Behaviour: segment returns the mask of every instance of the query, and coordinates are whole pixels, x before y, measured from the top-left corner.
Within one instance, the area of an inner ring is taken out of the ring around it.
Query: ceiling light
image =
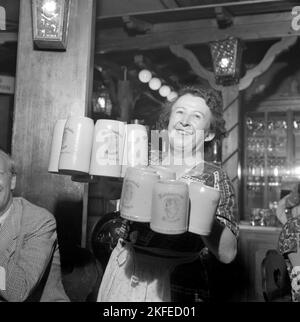
[[[159,94],[163,97],[167,97],[171,92],[171,90],[169,86],[165,85],[163,85],[159,90]]]
[[[140,71],[138,75],[139,80],[143,83],[147,83],[151,80],[152,76],[151,72],[148,70],[144,69]]]
[[[161,87],[161,83],[160,79],[159,79],[155,77],[151,79],[149,83],[149,87],[153,90],[157,90]]]
[[[236,84],[239,82],[241,69],[242,51],[241,41],[238,38],[230,37],[224,40],[216,41],[210,43],[210,49],[213,62],[214,73],[215,75],[216,83],[224,86]]]

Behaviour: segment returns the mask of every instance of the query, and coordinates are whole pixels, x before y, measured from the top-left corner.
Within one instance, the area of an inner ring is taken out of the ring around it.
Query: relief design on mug
[[[73,129],[69,127],[65,127],[64,129],[62,142],[61,149],[61,153],[67,153],[69,154],[73,152],[70,150],[68,150],[69,148],[68,144],[70,140],[69,137],[75,134]]]
[[[110,129],[104,129],[106,130],[99,131],[96,138],[96,142],[99,143],[96,157],[98,164],[102,164],[103,160],[105,160],[109,161],[109,164],[119,165],[120,163],[120,151],[119,146],[121,138],[122,140],[121,134],[117,131]]]
[[[164,211],[166,215],[162,217],[162,220],[170,222],[176,222],[180,220],[180,211],[182,208],[183,199],[184,199],[182,195],[176,194],[159,194],[159,198],[162,200],[163,206]]]
[[[143,156],[143,151],[139,148],[142,146],[146,146],[147,142],[147,136],[143,136],[145,137],[137,137],[132,140],[131,139],[128,143],[128,155],[135,154],[134,157],[135,157],[137,161],[141,161],[141,160]]]
[[[146,129],[134,128],[127,128],[126,147],[124,152],[124,157],[122,165],[126,166],[147,165],[148,163],[148,138],[147,134]],[[130,124],[126,126],[130,126]]]
[[[220,189],[219,184],[220,180],[220,176],[218,171],[216,171],[213,173],[214,177],[214,188],[219,190]]]
[[[122,198],[122,207],[126,208],[128,209],[133,208],[133,199],[135,191],[139,188],[139,184],[132,180],[128,179],[127,179],[124,184]]]

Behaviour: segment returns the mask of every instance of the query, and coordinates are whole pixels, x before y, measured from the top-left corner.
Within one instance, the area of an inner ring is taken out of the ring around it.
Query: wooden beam
[[[293,36],[295,37],[287,37],[283,38],[278,42],[272,45],[269,49],[260,63],[256,66],[250,70],[248,70],[246,74],[240,81],[239,85],[239,89],[240,91],[245,89],[249,87],[255,78],[261,75],[265,72],[267,71],[274,61],[276,57],[284,51],[288,50],[290,47],[296,43],[298,36]]]
[[[274,95],[274,96],[269,97],[269,99],[256,104],[256,106],[255,110],[258,112],[269,112],[267,113],[280,111],[282,112],[286,112],[290,111],[299,112],[300,108],[300,96],[293,96],[283,97],[278,95]]]
[[[178,5],[175,0],[161,0],[162,5],[167,9],[171,9],[178,8]]]
[[[209,4],[192,5],[190,6],[177,7],[170,5],[168,9],[151,10],[143,11],[136,9],[130,8],[131,12],[127,10],[123,12],[118,11],[118,13],[114,14],[112,13],[108,14],[102,10],[97,18],[98,21],[101,20],[119,17],[124,14],[132,16],[143,16],[165,14],[165,13],[174,14],[172,13],[179,14],[184,14],[198,10],[215,9],[217,7],[238,7],[260,5],[267,5],[270,7],[274,5],[278,6],[278,2],[285,4],[286,0],[235,0],[237,1],[232,1]],[[172,0],[160,0],[166,3]],[[105,2],[104,0],[101,2]]]
[[[194,53],[190,50],[181,45],[174,45],[169,47],[170,51],[175,55],[187,61],[190,66],[195,74],[196,74],[200,77],[208,81],[212,88],[216,89],[217,90],[221,90],[222,86],[217,85],[215,81],[215,77],[213,72],[211,72],[204,67],[199,61]]]
[[[82,218],[81,237],[81,247],[86,248],[87,246],[87,231],[88,213],[88,185],[89,184],[85,183],[83,185],[84,192],[83,190],[83,196],[82,203],[83,201]]]
[[[223,87],[222,91],[223,105],[223,113],[224,119],[226,123],[226,129],[229,135],[222,141],[222,166],[226,171],[229,177],[232,181],[236,195],[240,194],[239,193],[239,189],[240,181],[239,173],[240,159],[239,155],[240,153],[241,139],[239,135],[239,120],[240,106],[239,93],[238,86],[233,86]],[[240,205],[238,203],[239,198],[237,198],[237,211]]]
[[[219,28],[227,28],[232,25],[233,21],[233,17],[228,10],[222,7],[216,7],[215,10],[216,17]]]
[[[152,24],[149,23],[140,19],[134,18],[136,17],[127,16],[123,16],[122,19],[125,25],[125,28],[129,31],[133,32],[137,34],[141,33],[143,34],[150,31],[152,28]]]
[[[143,50],[167,47],[171,45],[188,45],[204,43],[217,40],[225,39],[230,35],[241,39],[247,41],[274,39],[292,36],[300,36],[300,30],[296,31],[291,27],[292,19],[291,11],[290,12],[276,13],[254,15],[242,16],[233,18],[233,25],[225,29],[219,29],[216,19],[203,19],[199,20],[169,23],[154,24],[152,29],[148,34],[131,37],[121,28],[115,28],[107,29],[99,27],[96,39],[96,53],[105,53],[113,51],[122,51],[138,49]]]
[[[17,42],[18,40],[18,33],[16,32],[8,32],[4,31],[6,32],[1,31],[0,34],[0,44],[3,44],[7,42]]]

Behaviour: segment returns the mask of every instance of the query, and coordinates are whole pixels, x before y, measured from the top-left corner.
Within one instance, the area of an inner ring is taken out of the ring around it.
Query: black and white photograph
[[[221,304],[253,302],[300,302],[300,0],[0,0],[0,302],[79,302],[92,303],[91,311],[97,319],[200,318],[206,304],[212,312]],[[84,315],[84,308],[65,306],[67,312]]]

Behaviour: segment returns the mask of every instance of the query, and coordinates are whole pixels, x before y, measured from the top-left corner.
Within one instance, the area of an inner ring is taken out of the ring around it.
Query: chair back
[[[262,273],[262,286],[263,294],[265,301],[269,302],[274,301],[291,301],[291,285],[287,268],[284,257],[275,249],[272,249],[267,251],[261,265]]]

